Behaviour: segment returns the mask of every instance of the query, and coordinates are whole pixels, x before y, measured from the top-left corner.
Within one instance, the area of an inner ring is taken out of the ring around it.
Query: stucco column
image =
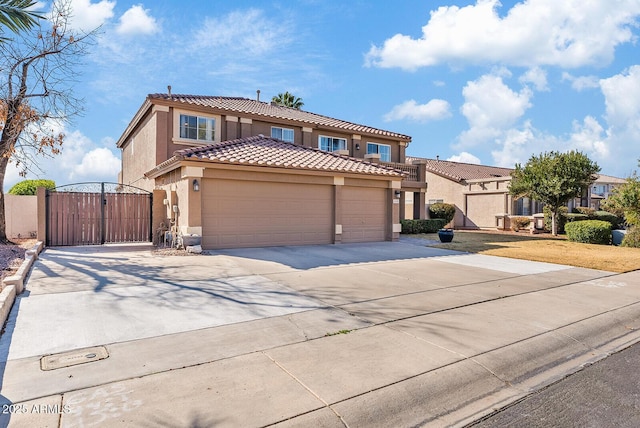
[[[182,182],[179,184],[181,188],[181,195],[187,195],[187,201],[179,201],[180,211],[180,229],[183,234],[193,234],[202,235],[202,196],[204,184],[202,179],[204,168],[186,166],[182,170]]]
[[[402,190],[400,198],[399,211],[399,219],[402,220],[406,218],[406,192]]]
[[[400,230],[401,232],[400,217],[401,198],[404,193],[400,191],[401,187],[401,181],[390,181],[390,187],[387,191],[387,198],[388,202],[387,207],[387,227],[386,240],[394,242],[399,240]],[[396,197],[396,192],[399,192],[399,197]]]
[[[302,135],[303,139],[302,144],[305,147],[313,147],[312,134],[312,128],[307,127],[303,127],[302,130]]]
[[[226,134],[227,135],[223,136],[224,140],[231,140],[239,138],[238,127],[238,117],[232,116],[225,116],[226,128]]]
[[[241,132],[240,138],[244,138],[252,136],[252,119],[244,118],[240,118],[240,122]]]
[[[361,135],[353,134],[351,140],[351,148],[350,152],[351,156],[358,158],[363,158],[366,153],[366,148],[361,141]]]
[[[46,225],[47,221],[46,216],[46,194],[47,190],[43,187],[38,187],[37,190],[37,239],[42,242],[46,245],[47,241],[46,236]]]
[[[422,191],[418,192],[414,192],[413,203],[413,219],[426,219],[426,193]]]
[[[342,242],[342,191],[344,184],[344,177],[334,177],[333,194],[333,207],[334,229],[334,236],[333,243],[338,244]]]

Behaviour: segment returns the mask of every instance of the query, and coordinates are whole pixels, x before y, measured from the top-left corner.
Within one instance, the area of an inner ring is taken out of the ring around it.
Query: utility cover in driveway
[[[97,361],[108,358],[109,355],[105,347],[99,346],[95,347],[81,349],[57,354],[45,356],[41,358],[41,369],[44,371],[53,370],[66,367]]]

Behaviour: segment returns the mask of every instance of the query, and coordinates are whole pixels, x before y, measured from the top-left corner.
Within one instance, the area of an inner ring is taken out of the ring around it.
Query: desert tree
[[[74,86],[78,80],[81,65],[94,39],[97,30],[86,32],[73,29],[71,25],[71,5],[69,0],[57,0],[52,4],[50,12],[30,29],[18,32],[12,39],[0,44],[0,242],[7,242],[4,197],[4,182],[8,164],[14,162],[23,176],[30,170],[37,167],[36,155],[52,156],[60,153],[65,136],[61,131],[64,125],[82,112],[83,101],[74,96]]]
[[[640,227],[640,178],[635,170],[632,175],[627,178],[625,183],[614,188],[611,195],[601,204],[603,208],[619,216],[623,216],[626,224],[636,227]]]
[[[509,189],[510,194],[517,198],[526,196],[543,203],[552,211],[552,234],[557,236],[557,219],[559,208],[567,204],[570,200],[579,196],[592,185],[597,178],[600,167],[581,152],[573,151],[562,153],[554,151],[532,156],[524,166],[517,164],[511,175],[512,177]]]

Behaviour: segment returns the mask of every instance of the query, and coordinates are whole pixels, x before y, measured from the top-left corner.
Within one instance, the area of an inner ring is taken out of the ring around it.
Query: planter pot
[[[615,245],[621,245],[622,241],[623,240],[625,236],[627,231],[625,230],[613,230],[612,233],[612,244]]]
[[[183,235],[182,237],[182,241],[184,248],[191,246],[201,245],[201,237],[202,236],[193,234],[194,235]]]
[[[453,229],[439,229],[438,234],[439,238],[442,243],[447,243],[451,242],[454,236],[454,232]]]

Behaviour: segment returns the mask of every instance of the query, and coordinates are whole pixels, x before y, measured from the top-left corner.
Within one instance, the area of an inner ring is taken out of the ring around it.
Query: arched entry
[[[152,194],[142,189],[122,184],[102,182],[103,183],[79,183],[60,186],[46,192],[46,246],[99,245],[107,243],[148,242],[152,240]]]

